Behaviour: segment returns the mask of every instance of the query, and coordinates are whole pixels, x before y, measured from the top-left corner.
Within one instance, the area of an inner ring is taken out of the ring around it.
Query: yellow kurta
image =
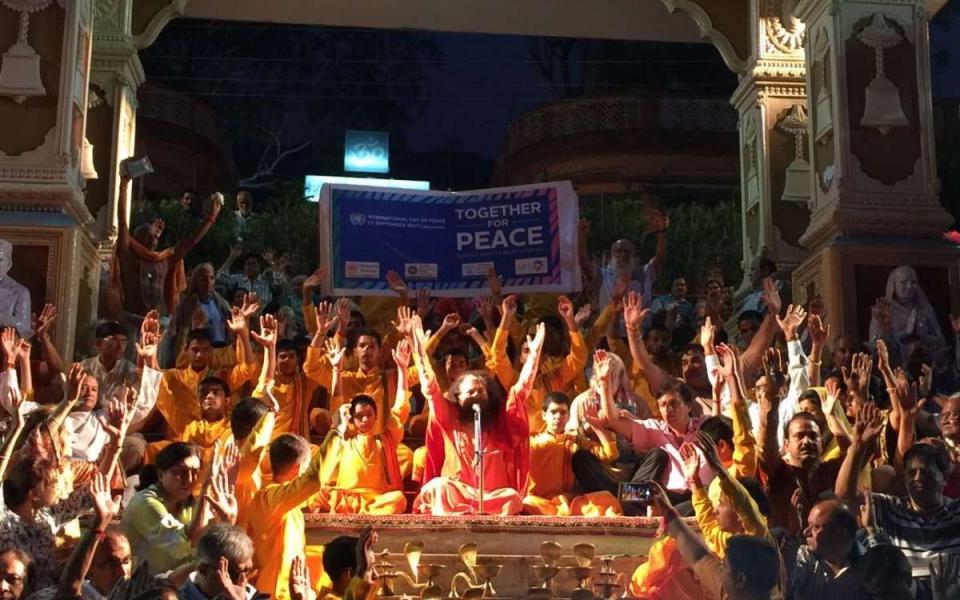
[[[398,446],[403,437],[403,428],[409,414],[409,401],[392,409],[385,432],[378,436],[370,434],[359,434],[345,439],[336,438],[326,452],[324,472],[336,473],[336,484],[330,495],[329,503],[331,512],[346,514],[398,514],[405,511],[407,503],[402,491],[403,484],[398,478],[398,473],[392,473],[385,453]],[[336,463],[330,469],[326,466],[332,462]]]
[[[578,376],[582,375],[587,361],[587,350],[581,332],[570,332],[570,352],[564,357],[545,357],[542,361],[533,388],[527,398],[526,405],[531,435],[543,431],[542,402],[546,395],[552,392],[561,392],[572,398],[577,394],[576,384]],[[500,327],[495,336],[493,355],[487,366],[498,378],[507,390],[511,388],[517,375],[510,365],[508,371],[504,361],[509,365],[506,352],[506,339]],[[509,374],[511,378],[510,385],[503,381]]]
[[[573,455],[581,446],[591,452],[604,462],[614,462],[619,455],[614,436],[609,442],[599,442],[567,433],[558,435],[545,431],[532,436],[530,443],[530,459],[524,507],[528,514],[559,516],[579,515],[590,516],[618,516],[623,514],[617,498],[608,492],[596,492],[573,497],[575,480],[571,462]]]
[[[307,356],[304,365],[304,375],[330,390],[330,398],[329,411],[334,415],[344,403],[349,403],[351,399],[357,395],[364,394],[373,398],[377,405],[378,414],[377,423],[373,431],[374,434],[382,433],[386,425],[391,399],[395,397],[397,372],[393,371],[384,371],[378,368],[368,373],[361,370],[341,370],[338,376],[338,390],[331,390],[333,369],[331,364],[321,349],[310,346],[307,351]]]
[[[316,391],[320,386],[315,380],[298,373],[291,382],[285,383],[275,380],[273,394],[279,406],[272,436],[276,438],[285,433],[293,433],[309,439],[309,429],[307,417],[310,403]],[[255,396],[261,397],[255,392]]]
[[[317,452],[305,472],[290,482],[268,484],[255,494],[248,506],[247,532],[253,541],[255,552],[255,561],[260,569],[256,584],[258,590],[278,600],[289,600],[289,571],[294,557],[299,556],[303,558],[306,541],[302,508],[321,488],[319,476],[322,454]]]
[[[242,440],[235,440],[240,446],[240,462],[235,489],[235,494],[238,506],[237,526],[246,529],[249,506],[254,496],[260,489],[262,485],[262,475],[260,466],[263,460],[271,440],[275,421],[275,414],[271,411],[267,411],[260,419],[246,439]]]
[[[210,422],[202,419],[189,423],[181,435],[181,441],[195,444],[202,449],[202,464],[206,466],[211,464],[215,442],[219,440],[223,444],[230,440],[231,434],[230,423],[229,419],[225,418],[218,421]]]
[[[198,372],[189,367],[164,370],[156,404],[157,409],[163,416],[175,439],[179,439],[189,423],[201,419],[202,412],[198,398],[198,389],[200,381],[211,376],[217,377],[225,381],[234,393],[234,399],[240,395],[236,393],[245,382],[253,380],[257,373],[256,363],[246,364],[241,362],[231,368],[218,371],[210,369]]]

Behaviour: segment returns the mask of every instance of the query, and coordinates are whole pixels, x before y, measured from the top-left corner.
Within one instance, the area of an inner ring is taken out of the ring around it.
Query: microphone
[[[481,409],[480,405],[475,403],[471,405],[473,411],[476,415],[480,415],[481,411]]]

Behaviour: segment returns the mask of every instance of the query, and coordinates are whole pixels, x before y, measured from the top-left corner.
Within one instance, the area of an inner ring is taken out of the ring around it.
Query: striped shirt
[[[893,545],[899,548],[905,555],[913,568],[914,577],[929,576],[929,563],[934,557],[944,553],[960,554],[960,500],[944,498],[943,505],[937,509],[923,513],[915,511],[910,505],[909,501],[892,496],[874,493],[873,498],[874,512],[877,524]]]
[[[860,571],[855,563],[836,573],[807,546],[803,544],[797,552],[797,561],[791,577],[791,597],[798,600],[869,600],[870,596],[866,593]]]

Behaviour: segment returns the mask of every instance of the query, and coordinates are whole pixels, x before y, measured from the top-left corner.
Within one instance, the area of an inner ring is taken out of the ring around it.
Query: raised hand
[[[517,310],[517,300],[516,296],[511,294],[505,297],[504,298],[501,304],[501,313],[503,321],[510,322],[515,317]]]
[[[356,576],[360,577],[368,583],[373,583],[376,578],[373,567],[376,557],[373,548],[378,539],[378,535],[368,526],[360,533],[358,541],[356,545]]]
[[[695,446],[691,442],[686,442],[680,446],[679,451],[682,461],[682,471],[687,482],[690,487],[698,487],[703,486],[699,476],[700,468],[700,457]]]
[[[73,401],[79,398],[82,384],[86,374],[80,363],[74,363],[71,368],[67,376],[67,398]]]
[[[445,330],[452,330],[457,328],[460,324],[460,313],[448,313],[444,318],[440,327]]]
[[[389,289],[402,296],[406,296],[409,290],[405,282],[395,270],[388,270],[386,274],[386,281]]]
[[[762,359],[767,385],[772,387],[772,392],[779,395],[780,389],[785,382],[785,376],[786,368],[782,354],[779,349],[773,348],[769,348],[764,354]]]
[[[707,464],[716,472],[722,475],[726,473],[725,468],[719,456],[719,453],[713,440],[709,435],[702,431],[698,431],[696,444],[702,453]]]
[[[289,592],[291,600],[316,600],[316,595],[311,586],[311,580],[310,573],[305,561],[298,554],[294,559],[291,565],[289,581]]]
[[[782,306],[782,302],[778,288],[772,278],[768,277],[763,280],[763,290],[761,294],[761,300],[771,315],[779,316]]]
[[[97,527],[105,527],[111,523],[116,515],[120,512],[121,497],[112,495],[106,475],[100,472],[96,472],[89,488],[93,507],[97,522]]]
[[[737,355],[734,349],[725,344],[719,344],[716,348],[719,364],[718,375],[723,379],[733,379],[735,376],[735,371],[737,360]]]
[[[609,379],[611,372],[611,366],[612,362],[605,350],[597,349],[594,354],[593,369],[594,373],[601,382],[609,383]]]
[[[258,296],[255,292],[251,292],[244,295],[242,305],[240,309],[245,319],[249,319],[255,316],[260,311],[261,305]]]
[[[426,317],[431,311],[431,293],[429,289],[425,288],[417,289],[416,291],[415,297],[417,314],[422,317]]]
[[[0,347],[3,351],[5,364],[6,368],[12,368],[15,364],[19,349],[19,345],[17,341],[15,328],[11,327],[4,327],[0,332]]]
[[[31,350],[31,344],[25,339],[21,339],[18,346],[18,355],[19,360],[29,362]]]
[[[243,247],[239,244],[232,244],[228,256],[228,260],[232,262],[238,258],[243,255]]]
[[[408,336],[412,335],[412,320],[416,313],[408,306],[401,305],[397,309],[397,320],[391,322],[397,332],[404,336]]]
[[[536,331],[534,337],[527,336],[528,351],[530,356],[539,356],[545,340],[546,330],[545,324],[541,322],[536,327]]]
[[[701,347],[707,352],[714,347],[715,327],[710,316],[706,316],[704,323],[701,327],[698,336],[698,340]]]
[[[777,313],[773,313],[787,341],[795,340],[797,336],[797,331],[807,317],[805,309],[800,305],[789,305],[785,315],[782,319]]]
[[[345,329],[349,323],[351,310],[349,302],[347,298],[341,297],[336,302],[335,306],[337,318],[339,322],[338,326],[342,329]]]
[[[211,196],[210,208],[209,217],[214,220],[218,215],[222,208],[224,204],[224,199],[223,195],[219,192],[214,192]]]
[[[888,348],[884,340],[881,338],[876,340],[877,368],[885,378],[892,377],[892,371],[889,356]]]
[[[825,323],[819,314],[811,313],[808,317],[807,323],[808,331],[810,335],[812,344],[821,348],[825,346],[829,338],[830,332],[830,327],[829,323]]]
[[[931,590],[933,600],[956,600],[960,595],[960,563],[960,556],[944,552],[936,556],[929,564],[931,580]]]
[[[251,336],[255,341],[266,349],[274,348],[277,345],[279,324],[275,316],[270,314],[267,314],[260,317],[260,332],[251,332]]]
[[[856,444],[863,445],[871,443],[877,439],[882,432],[885,421],[884,416],[878,407],[872,402],[865,402],[861,406],[858,412],[856,422],[854,425],[853,440]]]
[[[393,359],[397,366],[399,372],[404,373],[409,366],[411,360],[412,350],[412,344],[406,339],[402,339],[392,351]]]
[[[215,584],[211,586],[217,593],[214,597],[220,600],[245,600],[246,594],[239,591],[233,583],[233,578],[230,573],[229,562],[225,556],[221,556],[216,567],[216,577]]]
[[[33,320],[33,327],[37,338],[42,340],[50,336],[50,330],[56,318],[57,314],[55,304],[45,304],[39,316],[35,316]]]
[[[583,328],[585,323],[588,321],[592,313],[592,307],[590,303],[586,303],[580,307],[577,311],[574,316],[574,322],[578,328]]]
[[[919,397],[917,383],[911,384],[907,373],[901,368],[897,368],[894,373],[894,393],[897,398],[891,399],[898,402],[902,410],[909,414],[916,414],[920,407],[918,399]]]
[[[502,283],[501,279],[497,274],[495,268],[491,266],[487,271],[487,283],[492,297],[496,298],[502,296]]]
[[[841,368],[845,383],[849,390],[859,395],[860,398],[866,399],[868,396],[868,387],[873,366],[873,362],[869,355],[862,353],[856,353],[851,358],[851,366],[849,369],[845,367]]]
[[[881,332],[885,332],[890,331],[891,325],[891,306],[889,300],[884,297],[879,297],[874,303],[871,308],[871,314],[878,327]]]
[[[238,510],[238,506],[235,494],[235,488],[234,484],[230,482],[228,472],[222,466],[213,478],[211,488],[208,494],[208,500],[213,508],[218,512],[224,520],[232,524],[236,522]]]
[[[129,423],[128,416],[129,407],[126,399],[112,398],[108,401],[106,418],[100,417],[101,424],[113,443],[121,443],[126,432],[127,424]]]
[[[649,309],[642,306],[641,296],[636,292],[631,291],[627,296],[624,302],[623,308],[624,318],[627,329],[634,331],[639,330],[643,322],[649,313]]]
[[[326,278],[327,272],[325,268],[319,267],[303,282],[303,289],[306,290],[311,291],[321,286],[324,279]]]
[[[337,324],[339,319],[335,305],[327,301],[321,301],[317,307],[316,318],[317,329],[319,333],[323,334],[329,331],[333,326]]]
[[[247,319],[240,308],[233,307],[231,310],[231,315],[227,322],[229,330],[235,335],[241,335],[246,334],[249,330],[248,320]]]
[[[138,355],[143,360],[145,364],[152,364],[157,354],[157,348],[159,341],[158,335],[148,332],[142,335],[140,342],[135,343],[135,348]]]
[[[826,396],[821,408],[825,415],[830,415],[835,414],[834,412],[837,404],[842,394],[839,383],[836,378],[832,377],[825,382]]]
[[[346,351],[345,347],[341,346],[340,342],[335,338],[327,338],[324,342],[323,349],[332,366],[335,368],[339,368]]]
[[[928,364],[922,364],[920,374],[918,378],[918,391],[920,397],[925,398],[929,395],[932,387],[933,377],[933,370]],[[29,351],[27,355],[29,356]]]

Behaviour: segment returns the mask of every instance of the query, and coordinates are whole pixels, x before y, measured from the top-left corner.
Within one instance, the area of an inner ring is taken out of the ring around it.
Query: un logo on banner
[[[352,213],[349,218],[350,223],[355,226],[361,226],[365,224],[366,218],[365,214],[361,213]]]

